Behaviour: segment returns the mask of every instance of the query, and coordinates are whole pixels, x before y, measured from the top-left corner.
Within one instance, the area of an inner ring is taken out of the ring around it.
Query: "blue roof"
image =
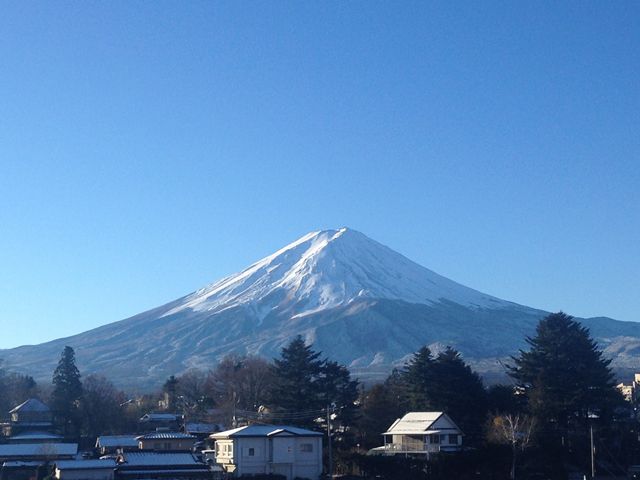
[[[101,448],[108,447],[106,448],[127,447],[138,447],[138,443],[137,436],[131,435],[113,435],[111,436],[105,435],[98,437],[96,441],[96,447]]]
[[[122,464],[136,467],[143,466],[180,466],[197,465],[203,463],[196,459],[192,453],[169,453],[147,452],[129,452],[122,455],[126,463]]]
[[[75,443],[26,443],[24,444],[6,444],[0,445],[0,458],[7,458],[32,457],[57,456],[68,456],[77,454],[78,445]]]
[[[56,467],[61,470],[71,470],[94,469],[111,469],[115,468],[117,464],[115,459],[93,459],[91,460],[64,460],[56,462]]]

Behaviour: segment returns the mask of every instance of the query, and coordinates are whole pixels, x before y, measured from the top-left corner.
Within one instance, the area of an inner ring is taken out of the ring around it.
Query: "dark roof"
[[[48,406],[38,399],[34,398],[30,398],[21,404],[12,409],[9,413],[26,412],[51,412]]]
[[[194,436],[187,434],[179,432],[153,432],[147,434],[136,437],[138,441],[139,440],[169,439],[197,439]]]
[[[186,423],[184,427],[185,432],[193,434],[196,433],[211,433],[222,430],[218,424],[204,423]]]
[[[147,413],[140,418],[139,422],[154,422],[152,421],[167,422],[177,421],[180,419],[180,415],[176,414],[166,413]]]
[[[38,431],[27,431],[19,433],[18,435],[13,435],[8,438],[9,441],[24,440],[51,440],[62,439],[63,437],[59,435],[48,432]]]
[[[18,459],[21,457],[34,457],[57,456],[65,456],[76,455],[78,446],[76,443],[27,443],[25,444],[6,444],[0,445],[0,458],[13,458]]]
[[[147,452],[125,452],[122,456],[125,462],[123,465],[138,467],[150,466],[159,467],[189,466],[194,465],[198,465],[202,463],[191,453],[169,453]]]
[[[138,441],[136,436],[130,435],[117,435],[109,436],[104,435],[97,437],[95,448],[100,448],[131,447],[138,447]]]
[[[64,460],[56,462],[56,467],[61,470],[73,470],[96,469],[114,469],[116,466],[116,459],[94,459],[92,460]]]

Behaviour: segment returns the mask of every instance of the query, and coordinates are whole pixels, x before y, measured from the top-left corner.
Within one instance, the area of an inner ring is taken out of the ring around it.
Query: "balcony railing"
[[[440,444],[431,444],[409,443],[389,443],[384,446],[386,452],[391,453],[436,453],[441,451]]]

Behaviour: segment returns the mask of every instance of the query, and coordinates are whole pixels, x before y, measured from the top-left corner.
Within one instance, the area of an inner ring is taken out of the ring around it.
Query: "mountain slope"
[[[49,378],[64,345],[75,347],[79,367],[84,373],[100,372],[123,386],[156,385],[168,376],[192,367],[210,368],[227,353],[248,353],[274,357],[293,336],[300,334],[326,355],[348,365],[360,375],[384,374],[425,343],[439,349],[446,344],[456,347],[482,372],[501,372],[500,360],[518,351],[545,312],[502,300],[458,284],[427,269],[358,232],[344,228],[311,233],[245,269],[173,302],[130,318],[70,337],[35,346],[26,346],[0,352],[8,365],[42,379]],[[620,359],[619,366],[632,365],[640,354],[640,324],[604,319],[585,320],[605,348]]]

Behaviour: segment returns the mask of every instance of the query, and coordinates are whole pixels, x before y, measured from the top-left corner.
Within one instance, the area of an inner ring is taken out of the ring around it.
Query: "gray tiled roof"
[[[179,432],[153,432],[147,434],[136,437],[139,440],[168,439],[193,439],[197,438],[191,435]]]
[[[138,441],[136,436],[130,435],[114,435],[112,436],[104,435],[98,437],[96,441],[96,448],[101,448],[105,447],[109,448],[122,447],[138,447]]]
[[[234,429],[212,434],[210,437],[216,439],[232,437],[259,437],[272,436],[280,434],[288,434],[296,436],[322,436],[322,433],[301,428],[292,426],[272,425],[251,425],[249,426],[245,426]]]

